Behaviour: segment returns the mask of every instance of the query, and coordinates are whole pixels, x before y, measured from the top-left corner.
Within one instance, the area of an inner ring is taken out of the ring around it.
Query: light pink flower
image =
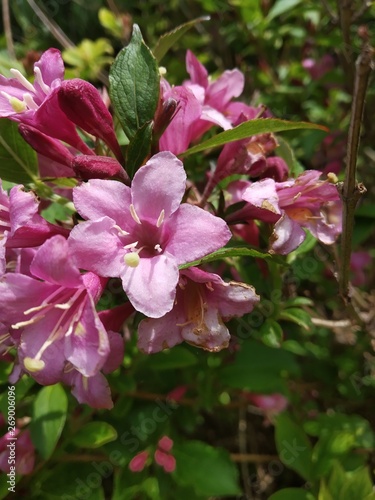
[[[121,277],[124,289],[135,309],[150,317],[160,317],[172,309],[175,298],[178,279],[178,266],[202,257],[224,246],[232,235],[224,221],[197,207],[187,204],[180,204],[185,191],[186,177],[181,161],[169,152],[162,152],[152,157],[135,175],[130,188],[116,181],[92,180],[74,189],[74,202],[78,211],[87,221],[76,226],[72,231],[69,238],[77,265],[82,268],[106,277]]]
[[[286,254],[298,247],[305,240],[305,231],[301,228],[306,228],[320,241],[325,244],[333,244],[337,237],[341,232],[341,202],[339,194],[335,186],[327,180],[318,180],[322,172],[310,170],[304,172],[294,179],[279,183],[271,179],[264,179],[248,186],[242,197],[249,205],[243,209],[243,214],[248,210],[247,216],[274,223],[274,229],[271,239],[270,250],[277,253]]]
[[[241,283],[232,282],[226,283],[216,274],[208,273],[197,268],[192,267],[180,272],[180,278],[177,290],[176,299],[172,310],[162,317],[157,319],[145,319],[139,324],[138,338],[138,346],[144,353],[153,353],[171,347],[184,341],[212,352],[216,352],[228,346],[230,337],[229,332],[223,321],[250,312],[259,298],[252,287]]]
[[[8,474],[10,471],[10,465],[8,460],[10,456],[9,452],[10,448],[6,446],[15,441],[15,464],[14,464],[17,474],[24,475],[30,474],[34,469],[35,457],[35,449],[28,429],[22,430],[17,426],[14,432],[11,435],[10,431],[0,438],[0,470]]]

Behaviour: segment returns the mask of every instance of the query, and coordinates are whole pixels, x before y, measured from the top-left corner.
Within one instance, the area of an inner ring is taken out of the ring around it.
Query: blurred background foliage
[[[56,394],[58,420],[49,432],[34,423],[33,435],[42,459],[34,476],[20,480],[18,493],[34,499],[66,498],[161,499],[251,498],[280,500],[373,498],[371,477],[375,463],[374,446],[375,360],[370,336],[347,325],[333,330],[329,323],[317,325],[310,320],[316,316],[341,321],[343,311],[331,270],[335,256],[316,245],[313,237],[288,257],[289,270],[274,264],[269,267],[269,280],[265,280],[253,258],[234,263],[244,278],[261,292],[262,302],[255,312],[230,326],[235,342],[231,350],[213,355],[185,346],[149,357],[138,354],[135,344],[136,317],[126,333],[126,354],[122,368],[109,377],[116,404],[112,412],[94,412],[86,407],[78,407],[71,396]],[[161,35],[181,24],[202,16],[211,16],[188,31],[162,60],[170,82],[178,84],[187,78],[184,61],[187,48],[192,50],[213,76],[237,66],[246,76],[245,100],[252,104],[264,103],[275,117],[318,122],[329,127],[329,135],[317,130],[283,134],[287,152],[290,145],[301,168],[333,169],[342,178],[350,111],[352,83],[350,68],[359,54],[366,29],[374,46],[375,8],[372,2],[352,1],[352,8],[358,15],[350,27],[350,47],[343,40],[335,1],[285,0],[165,0],[107,0],[11,0],[10,5],[15,57],[9,56],[4,29],[0,41],[0,73],[9,75],[9,67],[17,67],[29,75],[41,52],[52,46],[62,48],[68,77],[86,78],[98,86],[105,84],[109,66],[120,49],[129,41],[133,22],[140,25],[145,41],[152,49]],[[375,87],[372,79],[367,97],[359,162],[359,176],[369,191],[357,212],[353,250],[366,250],[374,257],[375,182]],[[180,464],[172,478],[153,466],[136,475],[126,466],[134,454],[155,444],[164,433],[175,439],[175,456]],[[272,420],[275,427],[259,408],[247,404],[246,393],[281,393],[289,400],[289,411]],[[18,414],[32,415],[36,422],[42,399],[34,399],[39,390],[31,380],[18,384]],[[369,316],[375,308],[374,269],[371,265],[357,294]],[[134,429],[148,418],[154,423],[155,398],[169,417],[141,439]],[[111,295],[103,298],[102,309],[122,302],[124,296],[114,281]],[[164,397],[177,387],[185,387],[184,396],[168,410]],[[119,450],[108,474],[97,469]],[[1,381],[5,385],[10,366],[1,362]],[[93,434],[86,430],[89,421],[104,422]],[[94,487],[86,480],[96,470],[101,481]],[[298,447],[295,456],[285,453],[285,444]],[[63,432],[61,425],[61,415],[69,416]],[[1,397],[0,409],[6,413],[6,398]],[[54,441],[51,450],[45,448],[48,440]],[[245,434],[248,448],[240,447]],[[236,342],[243,347],[237,357]],[[272,457],[265,462],[259,455]]]

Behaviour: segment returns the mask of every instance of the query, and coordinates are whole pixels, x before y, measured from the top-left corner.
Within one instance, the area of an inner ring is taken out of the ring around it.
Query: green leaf
[[[48,459],[52,454],[64,427],[66,419],[68,403],[67,397],[64,390],[59,383],[51,386],[43,387],[39,392],[34,401],[33,408],[33,418],[30,427],[31,434],[33,442],[43,459]]]
[[[197,364],[198,361],[196,356],[190,351],[186,348],[181,346],[177,346],[172,349],[163,351],[159,353],[154,354],[150,356],[145,359],[145,363],[147,364],[147,368],[154,370],[169,370],[179,368],[183,368]],[[143,320],[147,322],[147,319]]]
[[[290,307],[280,312],[279,316],[279,320],[284,320],[292,322],[300,326],[306,330],[309,331],[312,325],[311,318],[310,314],[303,310],[295,307]]]
[[[152,121],[157,107],[159,96],[159,83],[160,77],[157,63],[149,48],[145,44],[138,26],[134,24],[132,37],[129,45],[121,50],[111,68],[109,77],[110,85],[110,96],[116,113],[126,135],[130,141],[136,135],[137,131],[147,123]]]
[[[199,441],[191,441],[175,445],[173,449],[173,453],[176,459],[176,469],[173,475],[177,483],[186,486],[192,486],[198,495],[214,496],[237,495],[241,491],[238,484],[238,473],[237,469],[230,459],[229,455],[226,451]]]
[[[93,422],[89,422],[76,433],[73,438],[72,441],[76,446],[86,448],[97,448],[117,439],[117,433],[114,427],[106,422],[100,421],[95,421]]]
[[[241,246],[225,247],[209,255],[198,260],[187,263],[178,267],[181,269],[185,269],[190,267],[195,266],[201,265],[206,263],[224,259],[224,258],[237,257],[252,257],[264,259],[271,259],[276,262],[282,263],[285,261],[278,256],[256,250],[252,248],[248,246]]]
[[[275,437],[276,445],[280,459],[286,466],[300,474],[304,479],[308,480],[311,478],[312,462],[312,449],[311,444],[307,436],[301,427],[295,423],[289,415],[285,412],[277,416],[275,427]]]
[[[323,126],[306,122],[293,122],[271,118],[261,118],[247,121],[229,130],[222,132],[211,138],[197,145],[190,148],[180,155],[181,156],[185,157],[195,153],[203,151],[207,149],[218,147],[230,142],[248,138],[254,135],[264,133],[272,133],[300,129],[317,129],[326,131],[327,129]]]
[[[34,181],[38,174],[38,165],[36,152],[24,141],[18,131],[18,124],[8,119],[0,119],[0,178],[10,182],[26,184]]]
[[[221,369],[219,376],[223,383],[231,387],[262,393],[286,392],[286,387],[284,376],[290,374],[298,375],[299,368],[292,353],[279,348],[272,348],[253,340],[247,340],[242,345],[234,361],[229,365]],[[242,331],[236,333],[241,338]]]
[[[43,494],[39,498],[46,500],[79,499],[102,500],[106,500],[102,486],[102,482],[110,476],[115,468],[109,460],[98,461],[93,459],[90,463],[70,463],[58,464],[51,468],[47,477],[40,486]]]
[[[294,8],[301,3],[302,3],[302,0],[278,0],[273,6],[270,10],[266,18],[267,23],[268,22],[277,17],[285,13]]]
[[[309,492],[301,488],[285,488],[273,494],[269,498],[269,500],[315,500],[315,497]]]
[[[126,162],[126,170],[130,178],[132,178],[140,166],[144,165],[144,160],[148,157],[151,147],[152,134],[153,126],[153,122],[148,122],[143,125],[136,133],[130,142],[127,149]]]
[[[281,327],[275,320],[271,319],[266,319],[260,328],[260,332],[262,341],[267,345],[271,347],[280,347],[283,339],[283,331]]]
[[[177,27],[171,31],[166,33],[159,38],[153,51],[153,54],[159,63],[169,49],[174,46],[177,41],[191,28],[197,24],[201,22],[210,20],[210,16],[203,16],[185,23]]]

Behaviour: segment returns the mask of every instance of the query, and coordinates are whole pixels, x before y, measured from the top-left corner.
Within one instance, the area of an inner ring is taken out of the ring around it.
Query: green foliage
[[[109,41],[103,38],[100,38],[94,41],[86,39],[81,42],[77,47],[73,47],[63,50],[63,58],[65,62],[73,67],[73,69],[67,71],[67,77],[77,77],[88,80],[96,80],[104,68],[114,61],[111,55],[113,53],[113,49]]]
[[[191,441],[180,445],[176,445],[174,452],[178,465],[174,474],[177,483],[184,485],[192,485],[197,495],[208,496],[218,495],[222,496],[229,495],[235,495],[240,493],[238,482],[238,473],[225,450],[218,449],[199,441]]]
[[[18,131],[18,124],[7,119],[0,119],[0,178],[10,182],[25,184],[32,182],[36,177],[38,173],[37,153],[23,140]]]
[[[52,386],[47,386],[41,389],[35,399],[33,405],[33,417],[30,429],[33,440],[39,452],[44,459],[48,459],[52,454],[60,437],[64,427],[67,415],[68,401],[64,390],[59,383]]]
[[[159,75],[157,63],[153,55],[144,42],[138,26],[133,26],[133,34],[129,45],[120,52],[111,68],[110,75],[110,96],[117,115],[125,133],[129,140],[132,141],[138,131],[148,123],[152,121],[156,110],[159,94]]]

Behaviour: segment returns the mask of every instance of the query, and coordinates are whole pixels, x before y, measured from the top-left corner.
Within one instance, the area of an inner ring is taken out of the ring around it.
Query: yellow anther
[[[46,363],[42,360],[38,360],[33,358],[27,357],[24,360],[24,365],[26,369],[30,372],[35,373],[33,372],[38,372],[44,369]]]
[[[126,254],[125,254],[124,258],[125,264],[126,264],[130,267],[135,268],[139,265],[140,259],[140,258],[137,252],[130,252]]]

